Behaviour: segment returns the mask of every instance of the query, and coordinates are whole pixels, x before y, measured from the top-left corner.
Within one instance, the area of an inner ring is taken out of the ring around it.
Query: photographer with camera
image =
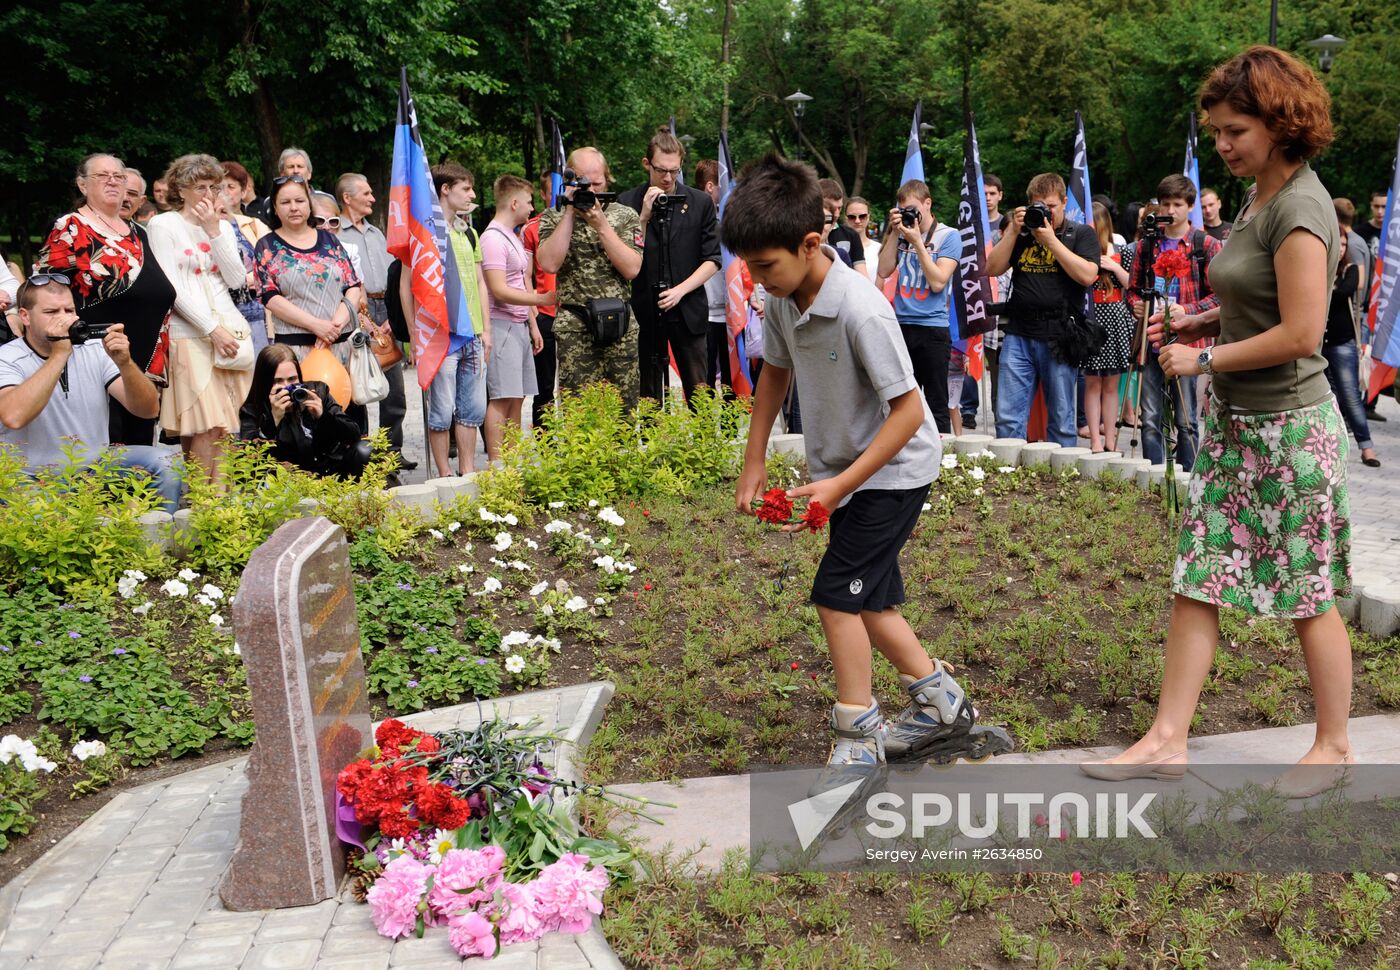
[[[357,479],[371,459],[371,444],[361,438],[358,426],[333,399],[325,382],[303,382],[299,363],[293,350],[287,345],[275,344],[261,350],[255,363],[250,391],[240,410],[240,440],[270,443],[270,453],[276,460],[319,476],[338,475]]]
[[[1208,264],[1220,252],[1222,244],[1202,230],[1191,230],[1189,216],[1196,199],[1195,187],[1187,177],[1175,173],[1162,179],[1157,186],[1155,211],[1143,217],[1140,240],[1124,256],[1124,266],[1133,282],[1127,301],[1141,328],[1146,316],[1148,291],[1164,291],[1167,284],[1152,272],[1157,255],[1179,248],[1190,258],[1191,273],[1178,281],[1179,289],[1170,308],[1173,321],[1217,307],[1220,303],[1208,281]],[[1166,383],[1155,348],[1148,348],[1145,359],[1137,357],[1142,370],[1139,414],[1142,425],[1144,457],[1160,465],[1165,459],[1161,424],[1163,394]],[[1175,461],[1188,471],[1193,467],[1197,452],[1197,398],[1195,377],[1183,377],[1180,382],[1172,382],[1171,392],[1176,425]],[[1185,345],[1200,348],[1210,346],[1211,340],[1202,339]],[[1135,354],[1142,355],[1141,334],[1133,345]],[[1164,307],[1159,299],[1153,309],[1158,312]]]
[[[914,376],[924,394],[940,433],[949,433],[951,426],[949,407],[949,364],[951,348],[948,286],[962,252],[960,236],[955,227],[939,224],[931,212],[931,193],[922,180],[908,180],[897,191],[897,207],[889,210],[888,222],[898,230],[887,235],[880,250],[878,275],[883,278],[899,272],[893,307],[911,359]]]
[[[18,288],[17,301],[21,337],[0,347],[0,445],[11,445],[24,454],[29,468],[66,464],[65,446],[74,441],[82,461],[95,460],[95,452],[110,450],[119,465],[148,473],[166,511],[175,512],[182,485],[170,451],[152,446],[109,446],[109,398],[140,420],[152,419],[160,410],[156,386],[133,360],[123,324],[90,324],[78,319],[67,275],[46,271],[31,276]]]
[[[1100,348],[1085,329],[1086,294],[1100,273],[1100,245],[1093,227],[1065,219],[1066,188],[1063,179],[1053,172],[1036,175],[1026,188],[1029,204],[1015,209],[1000,241],[991,249],[987,269],[989,277],[1012,271],[1012,295],[1005,310],[1004,337],[999,359],[997,437],[1024,438],[1037,384],[1043,388],[1047,413],[1047,438],[1066,447],[1076,445],[1076,388],[1079,365]]]
[[[644,244],[642,268],[632,285],[632,304],[639,326],[641,395],[660,401],[664,396],[669,374],[668,346],[680,373],[684,395],[688,401],[695,386],[713,383],[706,380],[708,325],[708,301],[703,287],[719,270],[721,261],[716,207],[710,196],[700,189],[678,183],[686,152],[682,143],[665,128],[651,137],[642,163],[649,175],[649,183],[619,194],[619,202],[638,211]]]
[[[636,408],[640,387],[637,328],[631,321],[627,301],[631,294],[631,284],[642,268],[642,233],[637,212],[606,192],[609,176],[606,159],[595,147],[576,148],[569,156],[563,198],[540,216],[537,261],[542,272],[556,274],[557,311],[555,329],[560,388],[575,391],[587,384],[605,379],[616,386],[628,410]]]

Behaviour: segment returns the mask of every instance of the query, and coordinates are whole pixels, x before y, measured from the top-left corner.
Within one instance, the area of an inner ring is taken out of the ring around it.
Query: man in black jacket
[[[620,194],[618,201],[638,211],[644,240],[642,269],[633,282],[632,306],[639,325],[639,356],[642,396],[661,400],[668,381],[669,355],[674,355],[687,401],[694,387],[706,384],[706,346],[708,326],[708,305],[703,284],[720,269],[721,258],[714,201],[705,192],[677,183],[684,160],[684,146],[664,128],[651,138],[643,164],[649,174],[649,183]]]

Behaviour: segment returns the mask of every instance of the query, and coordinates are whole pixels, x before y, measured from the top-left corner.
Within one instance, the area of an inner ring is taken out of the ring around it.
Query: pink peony
[[[584,869],[589,860],[587,856],[576,854],[565,854],[555,863],[545,868],[537,879],[531,884],[540,917],[546,931],[581,933],[587,931],[591,924],[593,915],[602,913],[601,897],[608,884],[607,872],[602,868]]]
[[[536,883],[524,884],[506,883],[501,886],[496,902],[491,908],[498,921],[501,945],[538,940],[545,930],[541,920],[537,902],[532,888]]]
[[[449,921],[450,937],[451,945],[461,957],[478,956],[489,958],[494,955],[498,947],[494,928],[490,921],[475,911],[468,911],[454,915]]]
[[[464,849],[450,849],[443,857],[428,895],[429,906],[440,916],[450,917],[455,913],[467,910],[479,903],[490,899],[502,880],[501,870],[505,856],[503,849],[495,845],[489,845],[480,850]]]
[[[381,935],[393,939],[405,937],[414,932],[419,912],[418,908],[427,888],[427,882],[434,869],[405,854],[393,860],[385,869],[383,874],[368,891],[367,897],[376,929]]]

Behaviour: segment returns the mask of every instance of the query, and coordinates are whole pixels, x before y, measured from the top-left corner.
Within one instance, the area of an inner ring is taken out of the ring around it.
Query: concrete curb
[[[1061,447],[1049,454],[1049,460],[1052,470],[1059,475],[1071,469],[1076,469],[1079,458],[1092,455],[1091,449],[1075,446],[1077,447]]]

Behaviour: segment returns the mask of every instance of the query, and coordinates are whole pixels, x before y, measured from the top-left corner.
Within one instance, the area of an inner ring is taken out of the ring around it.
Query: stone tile
[[[396,942],[392,951],[390,963],[391,967],[405,966],[449,959],[457,960],[446,932],[429,932],[421,939],[413,937]]]
[[[246,955],[241,966],[241,970],[310,970],[315,967],[321,942],[320,938],[282,941],[265,945],[255,945]]]
[[[108,945],[116,935],[120,924],[115,921],[109,922],[95,919],[85,921],[54,933],[37,949],[34,956],[54,959],[72,951],[100,951]]]
[[[367,953],[356,956],[344,956],[327,959],[323,956],[316,962],[316,970],[386,970],[389,966],[389,952],[380,953]]]
[[[480,970],[488,967],[492,970],[536,970],[540,965],[537,954],[533,951],[516,951],[513,947],[499,951],[493,958],[487,959],[474,957],[461,961],[460,965],[463,969]]]
[[[0,970],[4,970],[7,961],[16,966],[23,965],[40,945],[51,936],[51,930],[48,926],[24,930],[8,930],[0,941]]]
[[[66,911],[77,899],[85,888],[86,881],[77,881],[65,882],[61,881],[35,880],[25,887],[15,908],[15,914],[55,910],[61,913]]]
[[[85,912],[96,910],[131,912],[146,893],[154,878],[154,873],[140,873],[124,876],[103,876],[90,882],[77,901],[74,908]]]
[[[368,906],[347,898],[339,904],[332,921],[335,926],[343,925],[373,927],[373,923],[371,914]]]
[[[116,960],[104,959],[98,966],[98,970],[168,970],[170,963],[170,958],[161,956],[124,956]]]
[[[253,943],[253,934],[245,933],[240,935],[188,940],[179,948],[170,964],[171,970],[226,970],[238,967]]]
[[[185,933],[188,939],[213,939],[226,936],[255,935],[262,923],[264,916],[262,912],[236,913],[218,910],[204,912],[196,916],[195,924]]]
[[[337,905],[333,899],[314,906],[278,910],[267,915],[257,935],[256,943],[260,946],[285,940],[319,938],[324,936],[331,924]]]
[[[185,941],[184,933],[143,933],[123,932],[114,942],[107,947],[103,955],[103,963],[122,967],[126,961],[134,963],[140,960],[161,961],[163,967]]]
[[[590,963],[577,944],[572,943],[567,947],[559,947],[546,950],[541,950],[538,956],[538,970],[580,970],[590,967]]]
[[[80,970],[91,970],[98,965],[102,955],[101,950],[90,950],[86,951],[76,951],[59,954],[45,954],[37,955],[25,965],[32,970]]]
[[[600,928],[595,923],[592,929],[577,937],[578,945],[592,970],[626,970],[608,943]]]
[[[145,897],[131,914],[125,928],[125,932],[178,934],[182,939],[206,906],[208,892],[151,892]]]
[[[393,948],[394,941],[381,935],[371,927],[366,928],[332,925],[326,934],[319,955],[321,960],[382,952],[387,956]]]
[[[124,843],[102,866],[97,875],[104,877],[110,876],[121,877],[137,874],[153,874],[159,872],[174,853],[174,846],[170,845],[148,848],[127,848]]]

